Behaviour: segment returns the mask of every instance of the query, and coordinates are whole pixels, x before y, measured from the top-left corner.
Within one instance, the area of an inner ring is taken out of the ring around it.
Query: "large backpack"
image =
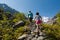
[[[28,14],[29,19],[30,18],[33,18],[33,14],[31,13],[32,14]]]

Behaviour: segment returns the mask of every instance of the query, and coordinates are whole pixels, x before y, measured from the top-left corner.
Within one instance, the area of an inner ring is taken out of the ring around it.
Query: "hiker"
[[[30,11],[29,10],[28,17],[30,24],[29,23],[30,32],[31,34],[32,28],[32,23],[33,25],[32,21],[33,17],[33,13]]]
[[[39,32],[39,26],[42,22],[42,18],[39,14],[39,12],[37,12],[35,18],[34,17],[35,23],[37,27],[35,31],[36,31],[37,35],[40,35],[38,34]]]
[[[33,15],[34,14],[30,11],[29,10],[28,18],[30,22],[31,23],[32,23]]]

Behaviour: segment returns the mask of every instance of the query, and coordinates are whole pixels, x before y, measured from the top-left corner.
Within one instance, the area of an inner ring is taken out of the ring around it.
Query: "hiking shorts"
[[[43,22],[40,20],[35,20],[36,25],[37,24],[41,24]]]

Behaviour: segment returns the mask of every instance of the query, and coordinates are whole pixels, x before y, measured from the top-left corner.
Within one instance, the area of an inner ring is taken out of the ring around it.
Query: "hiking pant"
[[[32,22],[33,17],[32,19],[30,16],[29,21]]]

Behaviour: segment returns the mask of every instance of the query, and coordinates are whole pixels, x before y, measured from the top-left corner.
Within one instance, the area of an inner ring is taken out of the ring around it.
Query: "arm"
[[[28,17],[29,19],[29,15],[28,13]]]
[[[42,21],[42,17],[40,15],[40,17]]]
[[[34,18],[35,21],[36,17],[36,15]]]
[[[33,17],[33,13],[31,13],[32,15],[32,19]]]

